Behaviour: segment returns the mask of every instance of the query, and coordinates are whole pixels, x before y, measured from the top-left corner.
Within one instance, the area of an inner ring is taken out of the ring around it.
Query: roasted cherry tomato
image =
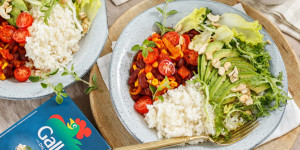
[[[187,50],[183,51],[184,56],[183,57],[186,62],[192,65],[196,65],[194,66],[198,65],[198,59],[197,61],[198,57],[198,52],[191,50]]]
[[[0,32],[0,38],[3,42],[8,43],[10,43],[14,41],[13,39],[13,35],[16,30],[15,27],[14,27],[10,25],[7,25],[3,26]]]
[[[20,13],[16,20],[16,25],[20,28],[26,28],[32,25],[33,21],[33,20],[32,16],[28,13],[27,12],[24,12]]]
[[[170,76],[174,74],[175,72],[175,66],[171,61],[167,60],[164,60],[160,62],[158,68],[159,68],[159,72],[163,75],[166,76]]]
[[[148,52],[148,53],[147,57],[143,57],[144,62],[148,64],[154,63],[158,58],[159,54],[159,52],[157,48],[151,48],[154,50],[152,52]]]
[[[169,54],[168,54],[161,52],[159,56],[158,61],[160,62],[164,60],[168,60],[171,61],[170,56],[169,58]]]
[[[183,39],[184,37],[184,42],[182,46],[182,51],[184,51],[188,49],[188,45],[190,44],[190,39],[188,35],[182,35]]]
[[[17,67],[14,71],[14,75],[17,80],[21,82],[23,82],[27,81],[31,74],[31,70],[27,67],[23,66],[19,67]]]
[[[183,79],[187,78],[191,73],[191,71],[189,71],[186,67],[182,66],[183,67],[179,68],[178,73]]]
[[[18,29],[18,30],[14,32],[13,37],[14,40],[19,43],[26,43],[26,37],[30,36],[29,35],[29,33],[27,29],[25,28],[22,28]]]
[[[148,96],[144,96],[142,97],[135,102],[134,107],[138,113],[139,112],[141,114],[143,114],[148,113],[149,109],[148,111],[147,105],[149,105],[153,104],[153,103],[152,99]]]
[[[176,32],[173,31],[169,32],[168,32],[162,37],[165,38],[169,41],[170,41],[173,46],[175,46],[179,44],[179,39],[180,37]]]

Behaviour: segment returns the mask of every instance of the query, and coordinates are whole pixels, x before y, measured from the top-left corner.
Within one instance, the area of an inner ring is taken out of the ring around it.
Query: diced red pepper
[[[185,67],[183,65],[180,69],[179,67],[178,73],[183,79],[187,78],[191,73],[192,72]]]

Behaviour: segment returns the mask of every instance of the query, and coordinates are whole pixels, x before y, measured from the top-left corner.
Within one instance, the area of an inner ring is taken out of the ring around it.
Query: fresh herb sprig
[[[59,69],[56,69],[47,74],[42,74],[41,78],[40,76],[30,76],[29,79],[31,82],[39,82],[41,79],[46,81],[46,83],[42,82],[41,81],[41,86],[44,88],[50,87],[55,93],[56,95],[56,101],[59,105],[60,104],[63,102],[63,97],[67,97],[68,95],[68,94],[64,92],[63,88],[63,84],[61,83],[59,83],[55,86],[49,82],[48,77],[53,75],[57,74],[57,73]]]
[[[80,78],[74,70],[74,63],[71,68],[71,71],[70,71],[66,68],[64,68],[64,72],[60,75],[62,76],[71,75],[75,78],[75,81],[80,81],[90,86],[87,89],[85,93],[88,94],[93,90],[97,89],[98,88],[97,85],[97,78],[96,74],[93,75],[92,80],[93,83],[90,83]]]
[[[42,0],[42,5],[43,5],[40,9],[40,11],[44,13],[44,15],[40,17],[45,19],[44,20],[44,21],[46,25],[50,25],[48,23],[48,18],[50,17],[51,13],[51,12],[55,6],[59,3],[59,0],[52,0],[48,1],[44,0],[43,2]]]
[[[164,10],[158,7],[155,8],[163,15],[164,18],[163,23],[163,24],[159,22],[156,22],[156,24],[161,31],[161,36],[163,36],[166,32],[173,31],[174,31],[174,29],[166,27],[166,21],[167,17],[171,16],[172,15],[177,13],[177,11],[175,10],[171,10],[167,12],[167,9],[168,3],[173,1],[175,0],[165,0],[165,6]]]
[[[142,45],[141,46],[139,45],[134,45],[131,50],[133,51],[137,51],[142,50],[142,53],[143,57],[147,57],[149,52],[153,52],[153,49],[150,47],[156,47],[156,46],[155,42],[151,41],[148,41],[147,39],[145,40],[144,40]]]
[[[164,100],[163,96],[159,95],[161,96],[156,96],[157,92],[162,91],[164,87],[168,87],[166,88],[171,89],[171,86],[168,84],[170,83],[167,76],[165,76],[165,78],[163,82],[164,82],[163,84],[158,86],[157,88],[151,85],[149,85],[149,87],[153,95],[153,101],[156,97],[162,101],[164,101]]]

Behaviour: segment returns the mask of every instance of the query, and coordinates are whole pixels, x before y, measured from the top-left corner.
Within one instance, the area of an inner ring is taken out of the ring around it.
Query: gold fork
[[[259,124],[260,123],[256,120],[253,120],[243,125],[234,131],[232,132],[232,136],[228,139],[223,138],[214,139],[209,136],[202,136],[200,135],[196,136],[182,137],[167,139],[162,140],[153,142],[139,144],[135,145],[131,145],[117,148],[112,149],[115,150],[146,150],[163,148],[185,143],[192,141],[203,139],[203,140],[207,140],[215,144],[220,145],[229,145],[237,142],[242,139],[255,129]]]

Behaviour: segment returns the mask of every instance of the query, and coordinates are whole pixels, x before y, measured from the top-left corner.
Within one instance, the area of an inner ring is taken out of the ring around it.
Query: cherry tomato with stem
[[[158,68],[160,73],[165,76],[170,76],[174,74],[175,72],[175,65],[170,61],[168,60],[164,60],[160,62]]]
[[[18,81],[23,82],[27,81],[28,79],[31,75],[31,71],[28,67],[22,66],[21,67],[17,67],[14,71],[14,76]]]
[[[147,105],[149,105],[153,104],[153,103],[152,99],[148,96],[144,96],[142,97],[135,102],[134,107],[138,113],[143,114],[148,113],[149,109],[148,111]]]

